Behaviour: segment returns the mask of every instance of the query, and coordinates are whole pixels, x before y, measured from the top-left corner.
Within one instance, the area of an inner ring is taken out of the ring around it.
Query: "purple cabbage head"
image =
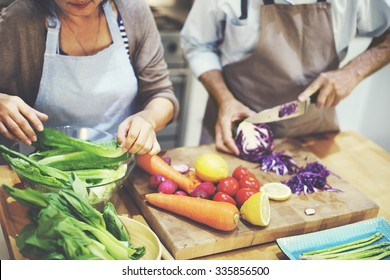
[[[245,160],[253,162],[259,162],[263,155],[272,152],[273,146],[273,135],[268,125],[260,123],[258,124],[253,124],[248,122],[242,121],[238,127],[237,131],[237,135],[235,138],[235,142],[240,152],[240,157]]]

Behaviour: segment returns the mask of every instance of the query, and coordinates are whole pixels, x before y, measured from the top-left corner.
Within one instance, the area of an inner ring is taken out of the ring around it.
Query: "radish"
[[[178,187],[178,185],[174,182],[171,180],[167,179],[160,183],[160,185],[158,187],[158,192],[160,193],[169,194],[173,194],[177,191]]]
[[[151,176],[150,176],[149,180],[150,186],[154,188],[158,188],[161,182],[162,182],[166,179],[160,174],[155,174]]]
[[[193,192],[198,189],[203,191],[207,194],[209,198],[213,196],[216,190],[216,188],[214,184],[206,181],[207,182],[203,182],[197,185],[193,191]]]
[[[179,164],[171,166],[176,170],[183,174],[187,173],[190,169],[190,166],[187,164]]]
[[[171,165],[171,158],[169,157],[162,157],[163,161],[164,161],[169,165]]]
[[[206,191],[202,189],[195,188],[191,193],[190,196],[195,197],[206,199],[209,199],[210,197]]]
[[[180,190],[175,192],[176,195],[187,196],[187,193],[183,191]]]

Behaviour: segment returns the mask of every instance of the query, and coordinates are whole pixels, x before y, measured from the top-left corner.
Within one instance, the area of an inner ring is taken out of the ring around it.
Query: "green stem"
[[[362,259],[366,257],[375,255],[379,254],[384,251],[388,250],[390,243],[390,242],[384,242],[370,246],[366,246],[355,250],[351,250],[346,252],[329,254],[324,254],[312,255],[302,256],[301,259],[306,260],[312,260],[341,259]]]
[[[317,255],[324,255],[337,253],[363,247],[373,243],[378,240],[382,238],[383,238],[384,234],[379,232],[378,232],[367,238],[361,239],[351,242],[331,247],[323,249],[306,252],[302,253],[302,256]]]

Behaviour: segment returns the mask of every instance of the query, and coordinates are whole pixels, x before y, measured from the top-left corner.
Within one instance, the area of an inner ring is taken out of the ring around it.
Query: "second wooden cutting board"
[[[328,176],[328,184],[342,191],[337,193],[329,192],[320,192],[308,195],[293,195],[289,200],[281,202],[271,201],[271,221],[268,227],[253,226],[241,220],[235,230],[231,232],[222,232],[188,219],[151,206],[145,200],[144,195],[154,191],[149,185],[149,175],[136,168],[126,183],[127,191],[136,203],[149,224],[156,233],[175,259],[190,259],[245,247],[274,241],[278,238],[321,230],[355,222],[371,218],[377,215],[379,208],[373,201],[366,197],[350,184],[335,174]],[[193,167],[196,158],[202,153],[211,152],[217,153],[213,144],[204,146],[177,148],[166,152],[164,156],[170,156],[173,164],[186,163]],[[269,182],[278,182],[288,179],[272,173],[263,173],[254,163],[250,163],[233,156],[220,153],[222,157],[226,159],[230,166],[230,175],[236,166],[242,165],[248,167],[256,176],[262,184]],[[303,150],[297,142],[285,140],[277,143],[276,150],[283,150],[290,154],[299,165],[303,167],[306,163],[318,160],[312,153]],[[306,208],[314,208],[317,214],[310,216],[305,215]]]

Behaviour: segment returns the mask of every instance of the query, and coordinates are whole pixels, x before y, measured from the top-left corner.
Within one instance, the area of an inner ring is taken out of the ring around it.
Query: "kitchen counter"
[[[365,137],[358,133],[349,131],[335,134],[328,134],[310,137],[300,138],[300,145],[320,159],[325,166],[356,187],[359,191],[378,205],[379,209],[378,215],[390,221],[390,168],[390,154]],[[0,219],[11,258],[17,259],[21,258],[14,243],[16,234],[26,222],[24,207],[17,203],[9,203],[10,199],[1,189],[0,194]],[[267,243],[207,256],[200,257],[197,259],[263,259],[270,260],[287,258],[274,242]],[[125,215],[147,224],[145,219],[128,194],[129,189],[126,185],[113,200],[119,215]],[[7,166],[0,166],[0,184],[12,185],[19,180],[14,172]],[[164,249],[163,259],[173,259],[168,251]]]

